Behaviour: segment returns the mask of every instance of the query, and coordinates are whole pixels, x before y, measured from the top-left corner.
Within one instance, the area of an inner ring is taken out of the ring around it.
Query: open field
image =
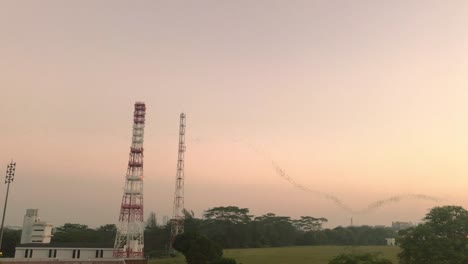
[[[301,247],[266,248],[246,249],[236,249],[224,250],[224,256],[236,259],[238,263],[247,264],[327,264],[329,260],[340,253],[379,252],[383,254],[383,256],[391,260],[395,264],[397,264],[397,255],[399,251],[399,247],[377,246],[305,246]],[[175,258],[149,261],[152,264],[181,264],[185,263],[183,255]]]

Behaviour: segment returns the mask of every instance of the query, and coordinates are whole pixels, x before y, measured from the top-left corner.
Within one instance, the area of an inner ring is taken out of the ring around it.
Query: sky
[[[58,226],[67,222],[87,224],[93,227],[110,223],[117,223],[131,138],[132,114],[134,101],[144,101],[147,106],[145,135],[144,196],[145,215],[154,210],[160,220],[165,215],[171,215],[176,173],[179,115],[182,111],[187,114],[185,181],[185,206],[199,217],[208,208],[232,205],[249,208],[252,214],[259,215],[271,212],[296,218],[305,215],[328,218],[328,227],[349,224],[352,216],[355,224],[390,225],[393,220],[419,222],[431,207],[448,204],[468,206],[468,48],[468,2],[461,0],[366,1],[305,1],[296,0],[106,1],[32,1],[0,0],[0,171],[4,171],[12,158],[17,162],[16,178],[11,187],[6,218],[6,225],[21,225],[26,208],[38,208],[40,217]],[[438,201],[406,198],[365,213],[358,213],[376,201],[407,194],[420,194],[437,197]],[[272,160],[295,182],[296,186],[285,180],[273,165]],[[352,210],[344,210],[327,197],[336,196]],[[0,189],[1,203],[7,189],[4,185]]]

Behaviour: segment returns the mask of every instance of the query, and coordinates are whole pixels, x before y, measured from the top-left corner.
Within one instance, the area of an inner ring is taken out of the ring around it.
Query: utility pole
[[[7,206],[9,191],[10,183],[12,183],[14,179],[15,174],[16,164],[12,160],[9,165],[7,167],[5,182],[6,185],[7,183],[7,189],[4,207],[3,211],[3,215],[1,224],[0,233],[0,256],[4,256],[1,250],[2,248],[2,244],[4,227],[4,223]]]

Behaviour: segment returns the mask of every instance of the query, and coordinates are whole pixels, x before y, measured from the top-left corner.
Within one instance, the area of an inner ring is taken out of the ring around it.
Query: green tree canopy
[[[216,207],[206,211],[203,216],[208,220],[212,220],[229,222],[235,224],[242,223],[246,223],[250,222],[252,216],[248,214],[250,213],[248,208],[241,208],[234,206],[221,207]]]
[[[147,220],[146,224],[146,228],[149,229],[156,228],[157,226],[157,222],[156,213],[154,212],[150,212],[150,214]]]
[[[325,218],[317,218],[309,216],[301,216],[300,219],[296,220],[293,221],[295,227],[303,231],[318,231],[322,230],[324,222],[325,223],[329,221]]]
[[[259,244],[273,246],[287,246],[293,244],[295,239],[296,230],[294,226],[290,217],[281,216],[277,216],[273,213],[268,213],[266,214],[255,218],[255,223],[254,235]]]
[[[92,244],[98,246],[112,246],[115,238],[116,230],[116,226],[112,224],[109,224],[101,226],[96,229],[90,229],[87,225],[67,223],[62,226],[57,228],[57,232],[55,232],[52,238],[52,243],[71,244],[78,243],[85,243]]]
[[[400,232],[401,237],[397,240],[402,250],[399,256],[400,264],[463,264],[468,263],[468,211],[459,206],[444,206],[431,209],[424,219],[424,223],[412,228]]]
[[[106,232],[113,233],[115,234],[117,230],[117,228],[115,224],[104,224],[106,225],[102,225],[97,228],[96,231],[101,232]]]
[[[57,232],[69,232],[80,231],[84,231],[89,230],[88,226],[87,225],[79,224],[69,223],[65,223],[62,227],[58,227],[57,230]]]
[[[4,231],[1,251],[3,255],[3,257],[12,258],[15,256],[15,247],[20,244],[21,232],[21,230],[11,230],[5,227]]]
[[[220,259],[222,256],[222,248],[217,244],[203,235],[196,233],[183,233],[185,234],[178,235],[175,240],[173,245],[174,249],[182,253],[185,257],[188,264],[207,264]]]

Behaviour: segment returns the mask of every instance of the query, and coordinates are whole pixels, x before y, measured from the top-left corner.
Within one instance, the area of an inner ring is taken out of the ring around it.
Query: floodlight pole
[[[2,219],[0,231],[0,253],[1,255],[2,244],[4,228],[4,223],[7,205],[9,192],[10,183],[12,183],[13,182],[15,173],[16,165],[12,160],[9,165],[7,167],[6,177],[5,180],[5,184],[7,184],[7,189]]]

